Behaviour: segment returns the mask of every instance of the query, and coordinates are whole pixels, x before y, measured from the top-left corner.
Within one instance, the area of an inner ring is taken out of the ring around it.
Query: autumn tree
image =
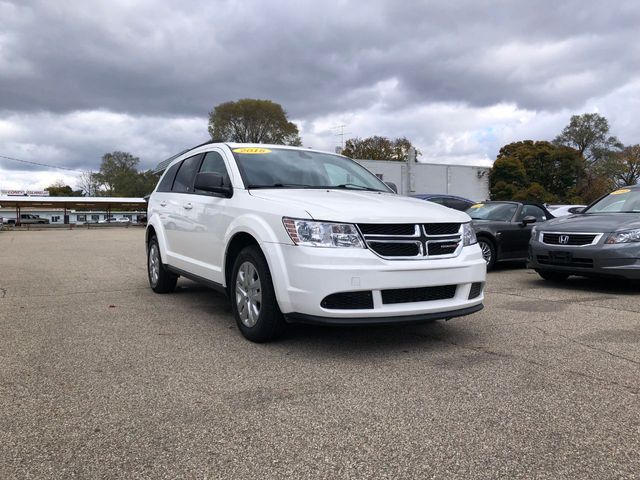
[[[78,177],[76,181],[77,185],[84,194],[88,196],[97,196],[100,188],[100,182],[96,175],[96,172],[90,171],[83,171]]]
[[[263,143],[301,146],[298,127],[287,119],[286,112],[280,104],[268,100],[252,99],[242,99],[235,102],[231,101],[223,103],[215,107],[209,114],[209,120],[208,131],[213,139],[244,143]]]
[[[396,138],[395,140],[380,136],[374,136],[366,138],[351,138],[346,141],[342,154],[353,159],[376,160],[406,161],[409,150],[412,146],[411,142],[405,137]],[[416,157],[422,154],[417,149],[416,151]]]
[[[606,173],[606,175],[612,182],[612,188],[629,185],[636,185],[640,180],[640,144],[625,147],[619,152],[614,153],[605,164],[603,169]]]
[[[490,174],[490,186],[491,198],[495,200],[528,200],[544,202],[559,201],[574,201],[576,196],[576,188],[577,176],[583,166],[582,156],[575,149],[557,145],[544,141],[535,141],[527,140],[506,145],[501,148]]]

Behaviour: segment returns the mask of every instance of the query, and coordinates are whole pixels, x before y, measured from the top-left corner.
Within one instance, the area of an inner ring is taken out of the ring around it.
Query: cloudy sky
[[[331,150],[340,143],[339,125],[345,125],[346,136],[407,136],[423,153],[422,161],[489,164],[503,144],[522,139],[552,139],[575,113],[598,112],[610,120],[611,131],[626,144],[640,143],[640,1],[499,1],[483,0],[364,1],[158,0],[15,0],[0,0],[0,155],[79,170],[98,170],[102,154],[115,150],[126,150],[141,158],[141,168],[149,168],[179,150],[207,140],[207,113],[220,102],[245,98],[261,98],[280,102],[298,126],[305,146]],[[78,172],[37,167],[0,158],[0,188],[42,188],[59,179],[74,185]]]

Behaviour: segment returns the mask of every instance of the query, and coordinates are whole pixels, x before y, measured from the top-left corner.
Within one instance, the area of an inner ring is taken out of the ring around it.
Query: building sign
[[[0,190],[0,195],[15,196],[38,196],[38,197],[42,196],[49,197],[49,192],[45,190]]]

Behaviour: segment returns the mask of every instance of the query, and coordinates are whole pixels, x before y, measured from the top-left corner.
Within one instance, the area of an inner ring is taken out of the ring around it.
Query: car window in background
[[[511,221],[518,205],[503,203],[491,203],[489,204],[475,204],[465,211],[473,219],[485,220],[502,221]]]
[[[472,202],[468,202],[464,200],[455,198],[453,198],[448,200],[447,205],[449,207],[460,211],[464,211],[471,207],[473,204]]]
[[[611,193],[587,209],[584,213],[590,214],[599,213],[640,213],[640,189],[634,189],[622,188]]]
[[[175,179],[172,190],[173,192],[184,193],[194,192],[193,191],[194,178],[200,163],[201,156],[200,154],[188,158],[182,162]]]
[[[547,220],[545,212],[540,208],[534,205],[524,205],[518,219],[520,222],[524,217],[531,216],[535,217],[538,222]]]

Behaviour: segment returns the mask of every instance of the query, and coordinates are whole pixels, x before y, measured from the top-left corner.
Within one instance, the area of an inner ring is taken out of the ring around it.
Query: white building
[[[398,187],[398,193],[405,195],[424,194],[444,194],[460,196],[475,201],[483,201],[489,199],[489,185],[488,180],[490,167],[461,165],[412,162],[369,160],[356,160],[386,182],[393,182]]]

